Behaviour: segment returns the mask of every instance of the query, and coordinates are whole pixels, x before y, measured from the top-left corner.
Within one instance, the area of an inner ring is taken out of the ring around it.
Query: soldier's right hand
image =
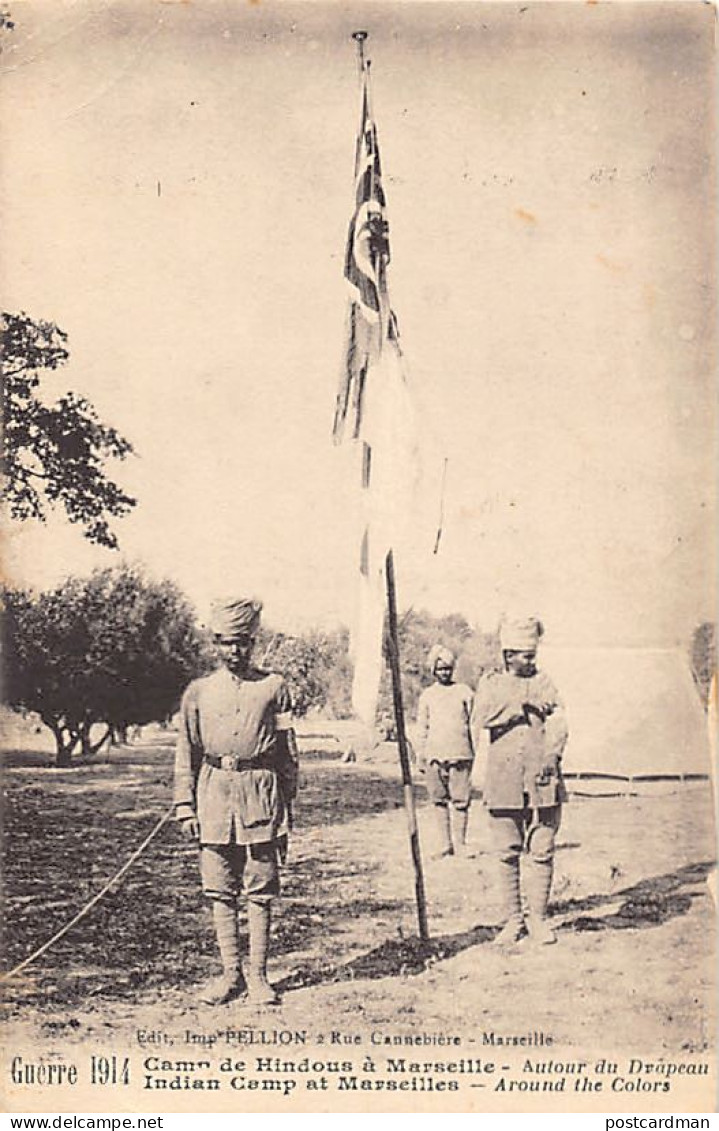
[[[181,823],[181,827],[184,835],[189,839],[196,842],[199,841],[200,833],[200,829],[199,822],[196,816],[192,816],[184,819]]]

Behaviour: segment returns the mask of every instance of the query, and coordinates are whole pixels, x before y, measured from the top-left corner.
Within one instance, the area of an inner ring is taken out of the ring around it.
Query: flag
[[[354,663],[352,701],[354,712],[367,728],[374,727],[382,666],[382,644],[386,602],[385,589],[385,558],[409,513],[409,498],[414,486],[417,450],[414,409],[398,334],[397,321],[389,301],[386,274],[391,255],[377,131],[371,108],[369,64],[362,67],[361,112],[355,159],[355,203],[348,230],[344,273],[349,289],[346,350],[336,403],[333,433],[335,443],[352,442],[358,453],[359,505],[357,610],[351,637],[351,652]]]
[[[350,292],[347,320],[347,344],[344,367],[337,398],[333,434],[337,443],[348,433],[354,440],[361,436],[367,384],[370,366],[378,361],[384,345],[397,338],[395,318],[390,308],[386,288],[386,269],[391,257],[377,131],[371,110],[369,68],[365,63],[362,70],[361,114],[355,156],[355,207],[350,221],[346,247],[344,273]]]

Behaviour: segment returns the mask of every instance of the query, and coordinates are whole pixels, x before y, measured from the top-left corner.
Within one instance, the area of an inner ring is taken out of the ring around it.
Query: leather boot
[[[434,805],[435,818],[439,835],[440,848],[437,852],[433,854],[433,859],[440,859],[451,856],[454,854],[450,828],[450,814],[448,805]]]
[[[498,861],[498,885],[504,921],[504,925],[494,940],[494,945],[501,947],[511,946],[518,942],[524,932],[524,923],[521,910],[519,870],[519,858],[513,858],[512,860],[502,859]]]
[[[527,924],[531,940],[539,944],[548,945],[556,942],[556,935],[547,919],[547,910],[553,875],[553,860],[539,859],[533,858],[530,853],[525,860],[524,879],[524,890],[528,913]]]
[[[235,906],[218,900],[213,900],[212,907],[214,926],[222,963],[223,971],[219,977],[211,981],[200,991],[199,998],[202,1003],[210,1005],[219,1005],[240,996],[246,988],[240,961],[237,915]]]
[[[249,935],[249,964],[247,976],[247,984],[249,999],[253,1004],[264,1005],[278,1004],[279,997],[267,979],[267,969],[271,916],[271,908],[269,903],[248,902],[247,912]]]

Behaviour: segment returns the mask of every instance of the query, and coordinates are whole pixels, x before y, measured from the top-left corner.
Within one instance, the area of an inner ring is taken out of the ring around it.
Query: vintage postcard
[[[716,11],[709,3],[323,2],[319,0],[5,0],[0,6],[6,489],[4,536],[4,903],[2,1103],[9,1112],[511,1112],[706,1113],[716,1109],[715,635],[716,447]]]

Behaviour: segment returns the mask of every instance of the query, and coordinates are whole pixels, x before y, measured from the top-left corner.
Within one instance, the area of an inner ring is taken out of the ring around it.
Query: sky
[[[392,247],[389,283],[428,450],[448,461],[442,543],[437,556],[396,555],[400,605],[463,612],[475,626],[492,627],[503,610],[540,613],[554,644],[684,645],[697,623],[714,615],[716,429],[714,11],[703,3],[277,3],[224,0],[28,0],[11,6],[16,25],[2,55],[0,192],[6,231],[0,273],[4,308],[57,322],[69,334],[70,362],[47,381],[47,396],[79,391],[134,445],[135,457],[109,470],[139,501],[133,514],[115,525],[124,558],[177,581],[203,614],[213,596],[231,591],[261,595],[269,622],[288,629],[350,622],[355,592],[356,491],[347,457],[330,440],[347,298],[342,272],[358,114],[358,81],[352,30],[367,29]],[[44,527],[7,525],[5,570],[13,581],[42,586],[120,559],[82,539],[79,529],[55,518]]]

